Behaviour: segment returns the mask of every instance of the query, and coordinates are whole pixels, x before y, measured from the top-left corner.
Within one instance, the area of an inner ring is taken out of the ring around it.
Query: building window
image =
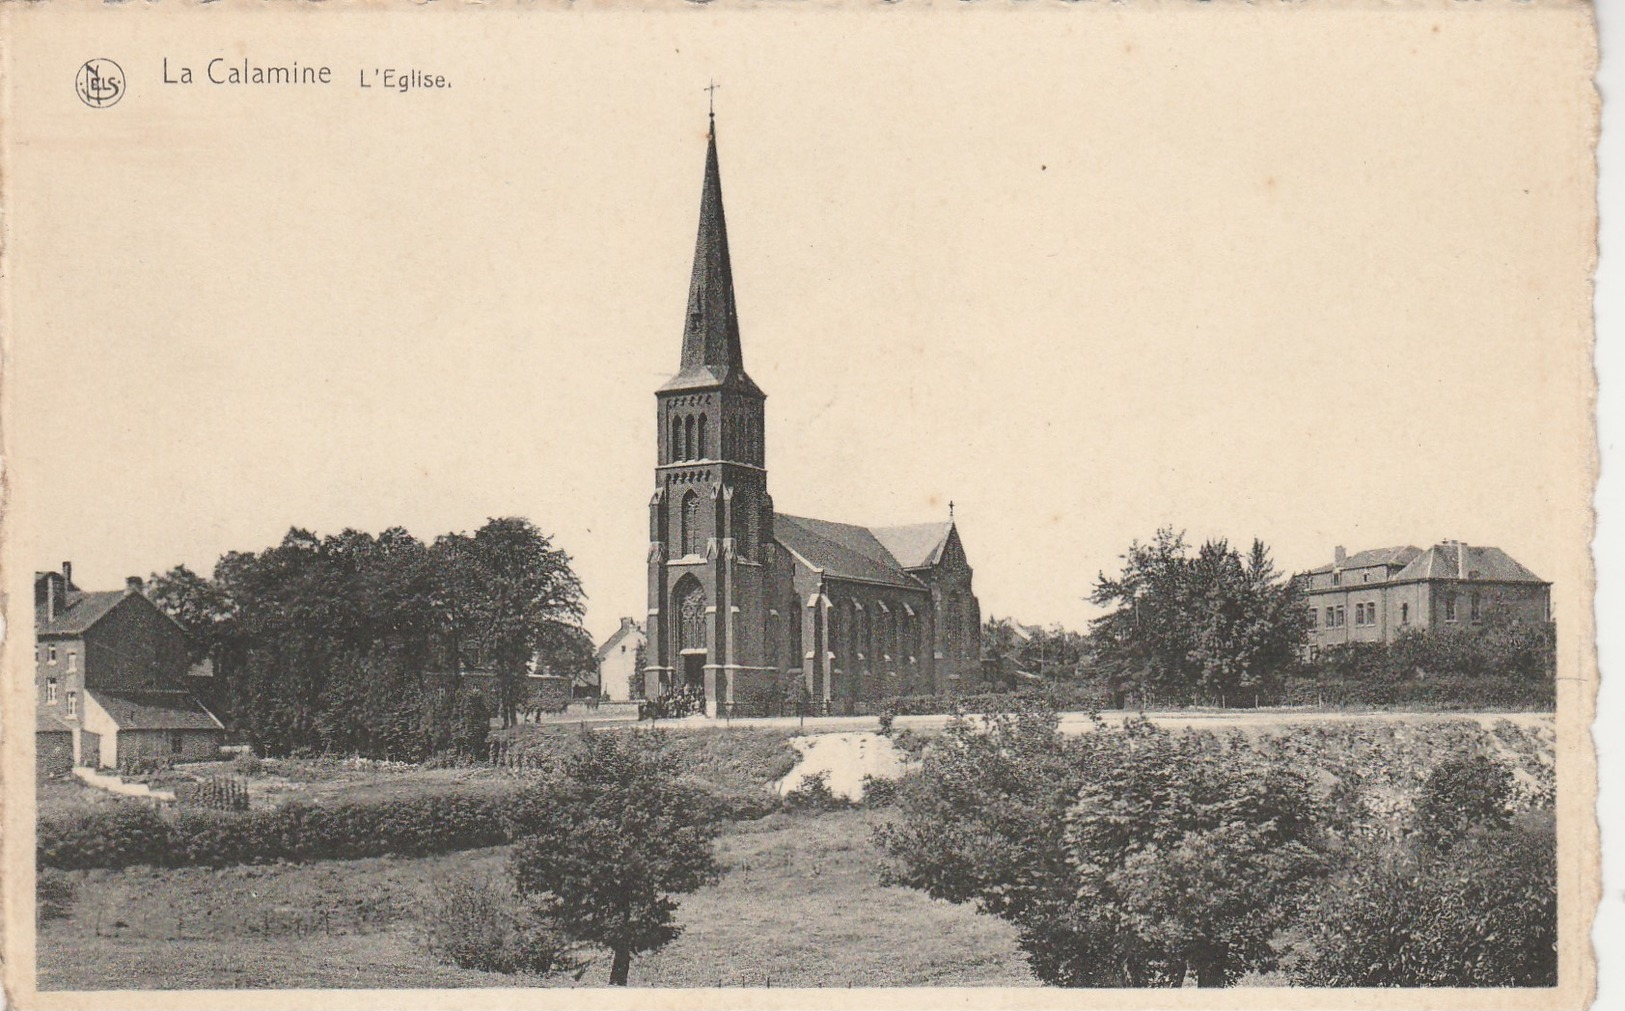
[[[176,731],[171,733],[171,753],[177,755],[183,754],[184,750],[184,736],[182,732]]]
[[[682,421],[680,417],[674,415],[671,420],[671,434],[669,450],[669,459],[675,461],[682,458]]]
[[[49,664],[57,664],[57,648],[55,644],[52,644],[47,647],[47,658]]]
[[[692,415],[685,419],[684,426],[684,459],[694,460],[695,438],[695,419]]]
[[[1332,576],[1332,585],[1340,585],[1341,579],[1341,574],[1335,571]]]
[[[1402,603],[1400,610],[1400,625],[1408,625],[1410,620],[1409,617],[1409,607],[1408,603]]]
[[[78,654],[77,649],[70,648],[67,652],[67,671],[70,673],[78,671]]]
[[[1335,608],[1329,607],[1325,609],[1325,627],[1330,628],[1335,628]]]
[[[1473,593],[1470,598],[1470,618],[1472,622],[1476,623],[1480,621],[1482,617],[1481,604],[1481,596],[1477,593]]]
[[[1336,609],[1336,622],[1338,628],[1346,627],[1346,606],[1338,606]]]
[[[1318,609],[1310,608],[1308,614],[1308,625],[1312,631],[1318,627]]]
[[[1457,601],[1456,594],[1447,594],[1444,598],[1444,621],[1453,623],[1457,620],[1456,611],[1456,603]]]
[[[66,694],[66,712],[69,717],[75,717],[77,714],[77,704],[78,692],[69,690]]]
[[[48,678],[46,684],[46,700],[48,704],[56,704],[58,700],[58,682],[56,678]]]
[[[708,459],[708,423],[705,414],[700,414],[698,421],[698,437],[697,444],[699,459]]]
[[[1309,652],[1310,660],[1313,661],[1318,660],[1321,651],[1319,646],[1311,646]]]
[[[1362,573],[1362,583],[1369,582],[1370,577],[1370,573]]]

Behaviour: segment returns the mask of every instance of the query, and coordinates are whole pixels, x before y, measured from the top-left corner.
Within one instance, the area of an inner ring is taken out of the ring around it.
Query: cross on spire
[[[708,93],[708,113],[710,118],[714,120],[714,93],[720,86],[712,79],[705,89]]]

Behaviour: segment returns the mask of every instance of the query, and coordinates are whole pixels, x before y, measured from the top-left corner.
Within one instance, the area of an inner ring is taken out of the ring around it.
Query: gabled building
[[[763,392],[744,370],[713,123],[708,142],[697,240],[678,372],[657,391],[656,488],[650,504],[647,635],[644,694],[652,699],[673,691],[703,697],[708,714],[795,694],[815,702],[848,703],[900,694],[951,692],[979,677],[979,607],[971,585],[972,573],[952,517],[939,523],[873,528],[777,513],[767,487]]]
[[[1498,548],[1446,541],[1424,550],[1411,546],[1372,549],[1348,556],[1342,547],[1335,548],[1334,561],[1299,576],[1311,618],[1307,650],[1310,660],[1328,646],[1362,642],[1392,642],[1403,630],[1471,630],[1480,627],[1492,609],[1504,611],[1517,621],[1550,621],[1550,585]]]
[[[185,632],[145,595],[141,579],[131,576],[123,590],[85,592],[72,583],[72,564],[64,562],[60,572],[46,571],[35,574],[37,732],[56,735],[43,743],[56,747],[63,725],[72,733],[72,757],[80,765],[114,767],[137,757],[170,757],[193,760],[216,757],[223,734],[222,724],[192,695],[187,682],[192,667]]]
[[[642,696],[644,685],[640,661],[646,638],[644,627],[633,617],[622,617],[618,628],[595,650],[596,687],[601,697],[614,701],[628,701]]]

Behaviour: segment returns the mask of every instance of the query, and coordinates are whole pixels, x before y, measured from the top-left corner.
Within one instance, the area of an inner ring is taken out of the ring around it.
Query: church
[[[786,699],[806,700],[831,712],[853,712],[859,705],[898,695],[957,693],[979,680],[980,614],[969,564],[951,513],[945,522],[875,528],[777,513],[768,489],[763,392],[745,371],[725,222],[713,118],[708,139],[697,239],[678,372],[657,390],[656,487],[650,506],[645,696],[653,699],[677,690],[703,696],[707,716],[764,714]]]

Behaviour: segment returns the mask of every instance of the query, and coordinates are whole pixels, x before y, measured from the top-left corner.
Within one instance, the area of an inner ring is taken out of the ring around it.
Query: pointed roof
[[[80,635],[98,622],[126,599],[126,591],[68,592],[62,607],[48,621],[46,604],[36,604],[36,635]]]
[[[900,564],[907,569],[927,567],[939,563],[953,529],[953,522],[949,520],[940,522],[872,528],[872,533]]]
[[[680,370],[659,392],[705,387],[722,386],[759,396],[764,395],[744,370],[723,203],[713,117],[708,135],[708,145],[697,238],[684,330]]]

